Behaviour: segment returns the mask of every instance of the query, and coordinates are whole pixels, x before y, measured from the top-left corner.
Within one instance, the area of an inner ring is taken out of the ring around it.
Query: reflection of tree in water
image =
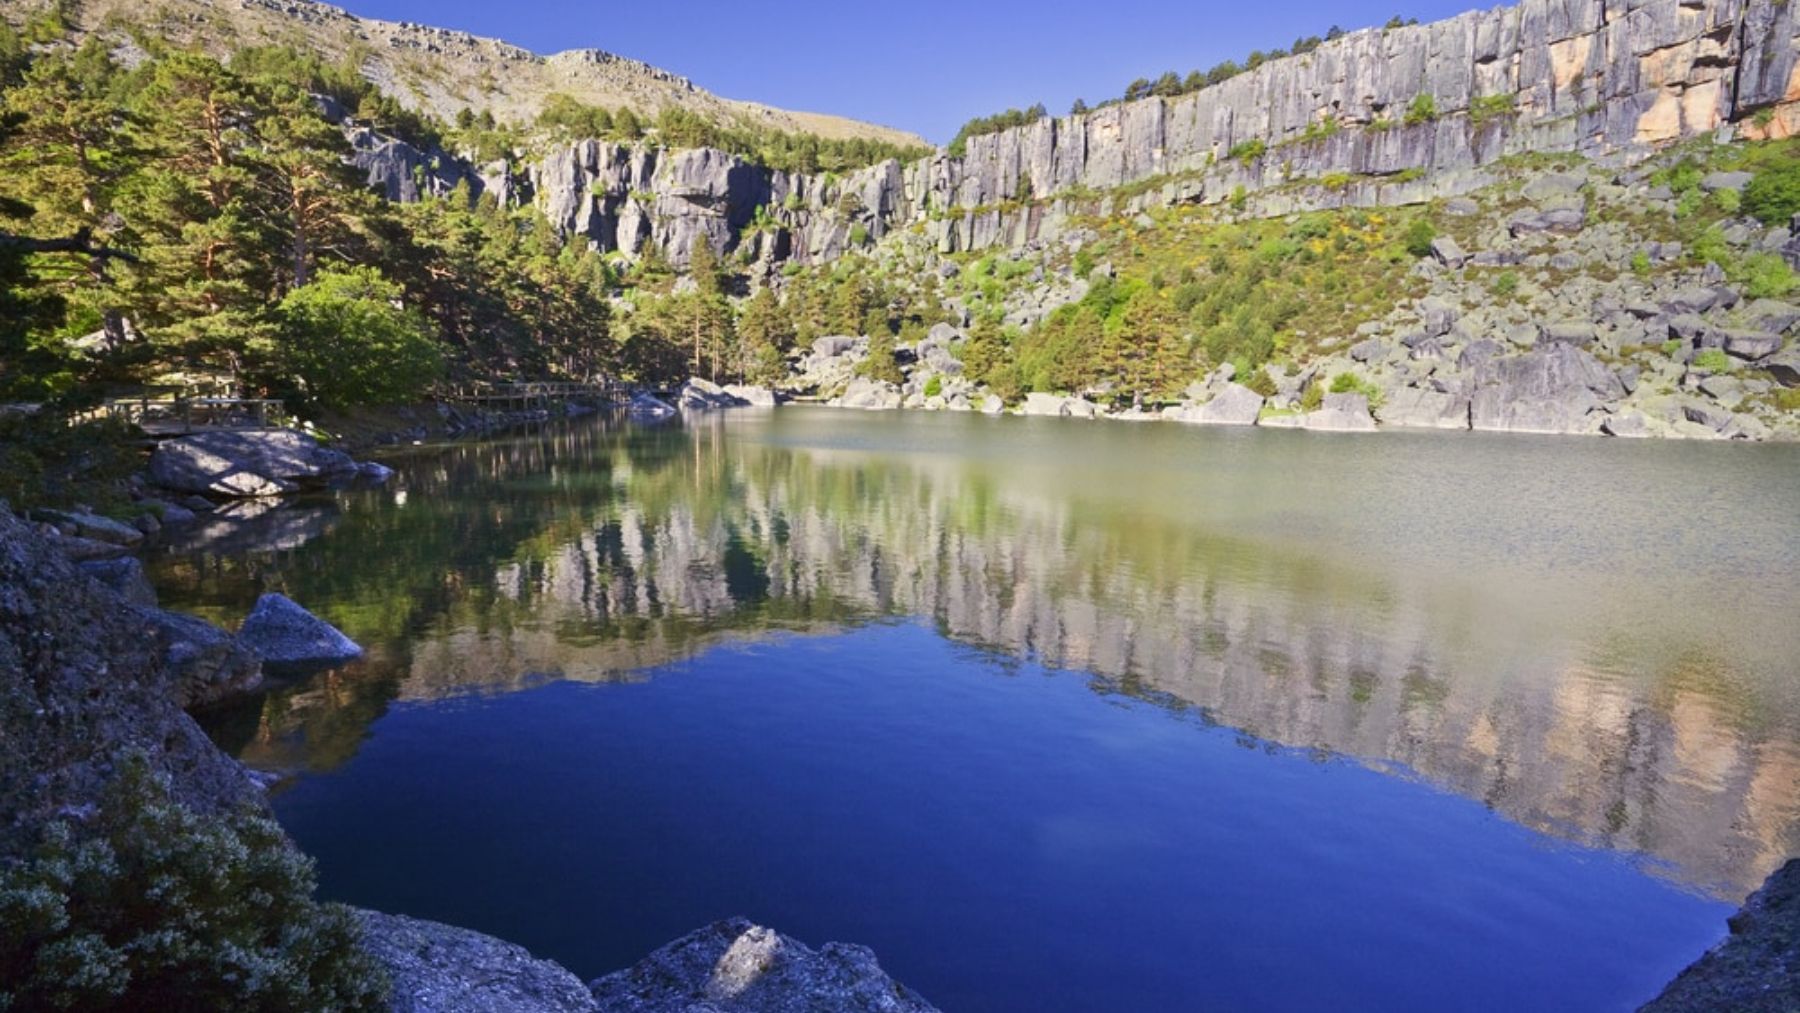
[[[258,764],[324,770],[348,757],[391,699],[510,689],[551,678],[614,681],[719,644],[772,631],[830,631],[883,614],[925,616],[946,636],[994,656],[1095,673],[1098,689],[1199,713],[1258,742],[1357,757],[1374,766],[1435,781],[1536,829],[1665,858],[1688,880],[1727,891],[1744,888],[1799,844],[1800,754],[1792,707],[1725,661],[1691,649],[1667,661],[1659,646],[1616,642],[1578,616],[1564,630],[1498,627],[1478,596],[1446,597],[1297,550],[1245,542],[1173,515],[1001,484],[971,462],[777,446],[726,436],[713,426],[646,430],[598,424],[435,452],[402,462],[403,505],[392,490],[339,495],[342,516],[329,534],[297,548],[225,558],[200,552],[165,560],[157,577],[185,605],[240,612],[261,588],[281,588],[377,649],[369,662],[269,695],[258,713],[217,718],[215,732]]]

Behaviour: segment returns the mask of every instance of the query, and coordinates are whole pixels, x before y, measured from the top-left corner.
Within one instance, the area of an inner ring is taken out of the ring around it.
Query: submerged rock
[[[802,1010],[841,1011],[845,1013],[936,1013],[925,999],[883,973],[872,950],[856,945],[829,942],[815,951],[793,939],[740,917],[714,923],[661,948],[632,968],[595,980],[590,986],[602,1009],[633,1013],[783,1013]]]
[[[675,408],[653,395],[646,393],[637,393],[627,405],[626,412],[630,417],[640,420],[660,420],[672,417],[678,412]]]
[[[282,665],[327,665],[355,659],[363,654],[362,648],[332,625],[320,619],[280,593],[268,593],[261,596],[239,630],[238,639],[268,663]]]

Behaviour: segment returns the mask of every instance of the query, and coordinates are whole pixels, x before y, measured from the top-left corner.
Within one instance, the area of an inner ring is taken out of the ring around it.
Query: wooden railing
[[[112,399],[98,406],[90,416],[118,419],[157,435],[175,435],[210,430],[249,430],[279,427],[289,422],[282,400],[274,399],[225,397],[170,397],[145,394],[134,397]]]

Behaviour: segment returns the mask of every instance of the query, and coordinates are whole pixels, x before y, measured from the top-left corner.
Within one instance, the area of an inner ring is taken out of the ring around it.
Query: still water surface
[[[296,681],[210,718],[211,731],[249,763],[287,774],[276,812],[319,864],[328,895],[494,932],[595,977],[708,920],[740,912],[809,941],[856,940],[944,1009],[1631,1009],[1720,934],[1733,903],[1800,843],[1800,448],[1434,434],[1359,436],[787,408],[646,428],[605,421],[404,455],[389,489],[338,493],[198,533],[154,565],[165,602],[233,621],[262,590],[284,590],[371,648],[368,660]]]

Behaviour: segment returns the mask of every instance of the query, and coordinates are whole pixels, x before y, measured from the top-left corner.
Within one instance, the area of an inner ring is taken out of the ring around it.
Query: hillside
[[[141,26],[157,37],[197,47],[222,60],[248,45],[288,44],[332,63],[356,57],[366,77],[410,109],[447,121],[464,108],[490,112],[503,123],[533,120],[551,95],[563,94],[589,105],[628,109],[650,116],[673,106],[719,121],[838,139],[863,138],[907,145],[923,144],[915,134],[837,116],[784,109],[716,96],[677,74],[599,49],[579,49],[543,56],[505,42],[442,28],[359,17],[340,8],[310,0],[164,0],[151,6],[129,0],[82,0],[71,19],[85,32]]]

